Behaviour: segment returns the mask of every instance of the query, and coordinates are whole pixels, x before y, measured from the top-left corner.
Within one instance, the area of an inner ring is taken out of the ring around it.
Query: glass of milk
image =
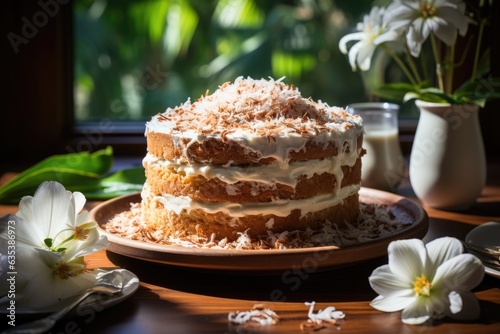
[[[362,158],[362,186],[387,191],[394,191],[404,177],[405,165],[399,142],[398,119],[399,106],[391,103],[368,102],[352,104],[347,107],[348,113],[360,115],[363,120],[364,128],[363,146],[367,153]]]

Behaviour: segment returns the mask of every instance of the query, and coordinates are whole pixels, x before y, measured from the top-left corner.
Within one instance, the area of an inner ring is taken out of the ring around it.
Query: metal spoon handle
[[[494,250],[489,248],[483,247],[478,246],[471,243],[465,243],[466,248],[467,248],[488,257],[494,258],[496,260],[500,261],[500,251]]]

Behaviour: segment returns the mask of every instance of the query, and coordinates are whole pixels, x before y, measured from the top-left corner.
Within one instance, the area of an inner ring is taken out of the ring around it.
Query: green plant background
[[[285,82],[297,86],[303,95],[332,105],[345,106],[349,103],[374,100],[369,93],[371,87],[379,83],[384,74],[372,70],[369,74],[353,73],[344,55],[338,49],[338,42],[341,37],[355,29],[355,25],[376,1],[363,0],[349,1],[315,0],[290,1],[242,0],[78,0],[74,2],[75,28],[75,109],[77,121],[90,121],[105,118],[117,120],[144,120],[157,113],[185,102],[189,98],[195,100],[208,91],[213,92],[218,86],[239,76],[258,78],[284,78]],[[373,61],[383,63],[386,59],[379,57]]]

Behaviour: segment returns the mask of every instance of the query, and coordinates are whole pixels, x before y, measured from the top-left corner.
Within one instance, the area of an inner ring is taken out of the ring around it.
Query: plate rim
[[[303,256],[334,251],[338,254],[358,250],[362,246],[368,249],[385,245],[385,252],[374,254],[370,254],[356,262],[347,261],[338,265],[350,264],[375,258],[387,254],[387,245],[392,241],[404,237],[413,237],[422,238],[426,235],[429,225],[429,218],[425,209],[415,202],[403,196],[396,194],[370,188],[361,187],[359,194],[361,199],[370,199],[370,203],[377,204],[386,204],[391,203],[415,214],[413,224],[407,228],[385,237],[379,239],[343,246],[323,246],[303,248],[282,249],[244,250],[186,247],[178,245],[161,245],[122,237],[107,231],[100,226],[104,223],[99,219],[98,214],[105,208],[122,202],[135,203],[140,199],[140,193],[135,193],[114,198],[101,203],[94,207],[89,214],[91,219],[97,222],[100,233],[108,238],[109,242],[108,250],[117,254],[138,259],[177,266],[201,269],[239,271],[257,270],[264,271],[282,270],[291,266],[283,265],[262,267],[256,266],[245,267],[231,264],[239,259],[247,260],[260,258],[272,255],[276,258],[293,257]],[[197,258],[210,259],[213,261],[204,265],[199,261],[195,263],[183,262],[186,257],[193,259]],[[182,261],[161,259],[161,255],[183,257]],[[319,263],[317,267],[336,267],[331,263]],[[226,264],[222,263],[217,263],[217,259],[225,259]],[[111,212],[115,215],[120,212]]]

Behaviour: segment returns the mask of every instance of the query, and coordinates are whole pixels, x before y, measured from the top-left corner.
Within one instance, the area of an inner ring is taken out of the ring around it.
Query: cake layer
[[[266,235],[268,230],[274,233],[297,230],[314,229],[320,228],[326,219],[341,226],[346,222],[354,222],[358,214],[359,203],[358,194],[359,186],[350,186],[342,189],[339,195],[343,196],[322,195],[304,200],[279,200],[272,203],[253,203],[246,205],[231,203],[216,203],[196,202],[187,197],[157,196],[151,194],[146,190],[142,192],[145,199],[142,204],[143,216],[147,228],[154,230],[160,230],[167,236],[171,234],[178,236],[189,234],[196,234],[201,237],[209,237],[214,233],[217,239],[227,238],[231,241],[237,239],[239,233],[245,233],[251,237]]]
[[[245,79],[240,77],[232,84],[226,83],[211,95],[204,96],[194,103],[187,101],[183,105],[173,108],[169,108],[163,113],[153,116],[146,126],[147,147],[149,152],[159,158],[180,163],[205,163],[221,165],[241,165],[257,163],[262,164],[274,162],[285,164],[292,161],[319,159],[335,156],[342,152],[360,156],[363,131],[362,120],[358,115],[350,115],[341,108],[329,106],[321,101],[317,102],[302,97],[296,88],[279,81]]]
[[[324,140],[318,141],[319,137],[311,138],[297,135],[286,137],[260,137],[249,140],[238,138],[225,140],[220,137],[200,135],[195,137],[186,137],[186,133],[174,135],[149,130],[147,134],[147,146],[148,152],[160,158],[181,163],[195,163],[221,165],[235,165],[279,163],[327,158],[337,156],[340,152],[358,156],[362,154],[361,150],[363,138],[363,134],[358,134],[352,139],[343,138],[339,139],[336,135],[332,136],[324,135]]]
[[[225,167],[206,165],[193,165],[177,164],[159,159],[153,160],[150,155],[144,159],[148,186],[154,194],[170,194],[176,196],[187,196],[194,200],[203,201],[216,201],[242,203],[251,202],[268,202],[278,199],[303,199],[327,193],[335,193],[339,187],[360,183],[361,177],[360,167],[362,159],[358,158],[352,167],[347,165],[341,166],[339,161],[333,158],[303,162],[290,163],[289,168],[281,168],[275,164],[258,166],[236,167]]]

